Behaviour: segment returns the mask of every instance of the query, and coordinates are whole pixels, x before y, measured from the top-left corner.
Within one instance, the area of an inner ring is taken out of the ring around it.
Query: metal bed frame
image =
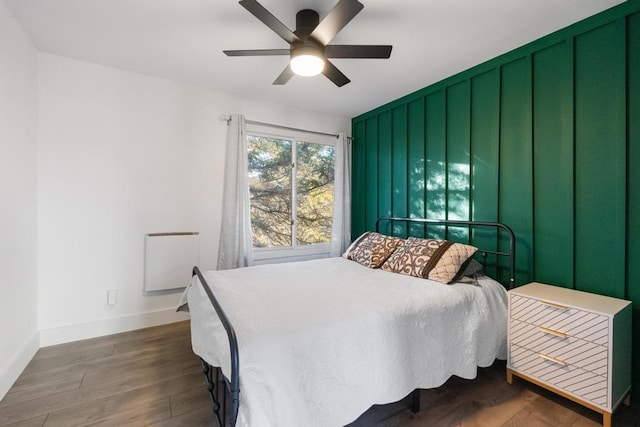
[[[230,380],[223,374],[220,367],[214,367],[208,364],[205,360],[201,359],[203,369],[212,403],[212,408],[216,419],[220,427],[230,426],[235,427],[237,420],[240,401],[239,362],[238,344],[234,328],[209,286],[198,267],[194,266],[192,276],[197,276],[227,334],[230,346],[231,368]],[[386,216],[377,218],[374,229],[378,232],[381,221],[389,221],[391,225],[395,222],[422,224],[425,235],[428,225],[434,225],[460,227],[492,227],[496,229],[496,240],[498,238],[502,229],[509,239],[509,249],[505,252],[497,250],[479,250],[485,264],[488,254],[499,256],[505,256],[509,258],[509,282],[507,288],[512,289],[515,285],[515,260],[516,240],[512,229],[507,225],[497,222],[452,220],[441,220],[418,218],[407,218]],[[417,413],[420,409],[420,389],[416,389],[410,394],[411,408],[412,412]]]

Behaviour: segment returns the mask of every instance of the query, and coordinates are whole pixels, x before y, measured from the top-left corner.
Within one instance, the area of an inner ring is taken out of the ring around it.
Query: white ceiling
[[[4,0],[37,47],[41,51],[226,91],[253,99],[266,100],[316,111],[352,117],[443,79],[622,2],[617,0],[361,0],[365,7],[333,40],[331,44],[392,44],[391,59],[333,59],[333,63],[352,80],[340,89],[323,76],[305,78],[294,76],[284,87],[271,84],[287,64],[287,57],[225,57],[222,49],[288,48],[287,44],[234,0]],[[316,9],[322,18],[338,0],[260,0],[261,4],[292,30],[295,26],[295,12],[305,8]]]

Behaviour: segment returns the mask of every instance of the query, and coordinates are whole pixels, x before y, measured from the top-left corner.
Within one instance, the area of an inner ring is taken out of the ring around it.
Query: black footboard
[[[197,276],[218,316],[226,331],[229,340],[231,361],[231,378],[227,379],[222,373],[220,367],[212,367],[202,359],[203,371],[206,377],[214,411],[220,427],[230,426],[235,427],[238,414],[240,389],[239,384],[239,358],[237,341],[234,329],[197,266],[193,267],[193,276]]]

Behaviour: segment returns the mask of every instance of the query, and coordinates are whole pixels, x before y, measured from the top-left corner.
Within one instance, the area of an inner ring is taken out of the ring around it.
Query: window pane
[[[313,143],[298,142],[297,147],[296,189],[297,195],[296,212],[297,216],[296,241],[297,245],[307,245],[321,243],[330,243],[333,215],[334,183],[334,169],[335,147]]]
[[[292,190],[291,180],[292,148],[292,141],[255,136],[248,136],[248,165],[253,243],[253,247],[286,247],[292,245],[291,229],[292,215],[292,204],[291,200]]]

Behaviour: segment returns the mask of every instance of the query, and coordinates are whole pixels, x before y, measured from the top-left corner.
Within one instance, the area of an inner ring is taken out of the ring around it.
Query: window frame
[[[278,127],[261,124],[246,124],[245,139],[248,145],[248,136],[261,137],[292,141],[292,162],[291,175],[292,183],[291,200],[292,224],[291,228],[292,234],[292,246],[280,247],[252,248],[255,265],[270,263],[275,263],[320,258],[329,256],[331,244],[327,243],[304,245],[297,245],[297,182],[296,178],[297,164],[297,142],[310,143],[332,146],[337,152],[337,136],[313,132]],[[336,184],[334,181],[334,198]],[[334,172],[336,166],[334,156]]]

